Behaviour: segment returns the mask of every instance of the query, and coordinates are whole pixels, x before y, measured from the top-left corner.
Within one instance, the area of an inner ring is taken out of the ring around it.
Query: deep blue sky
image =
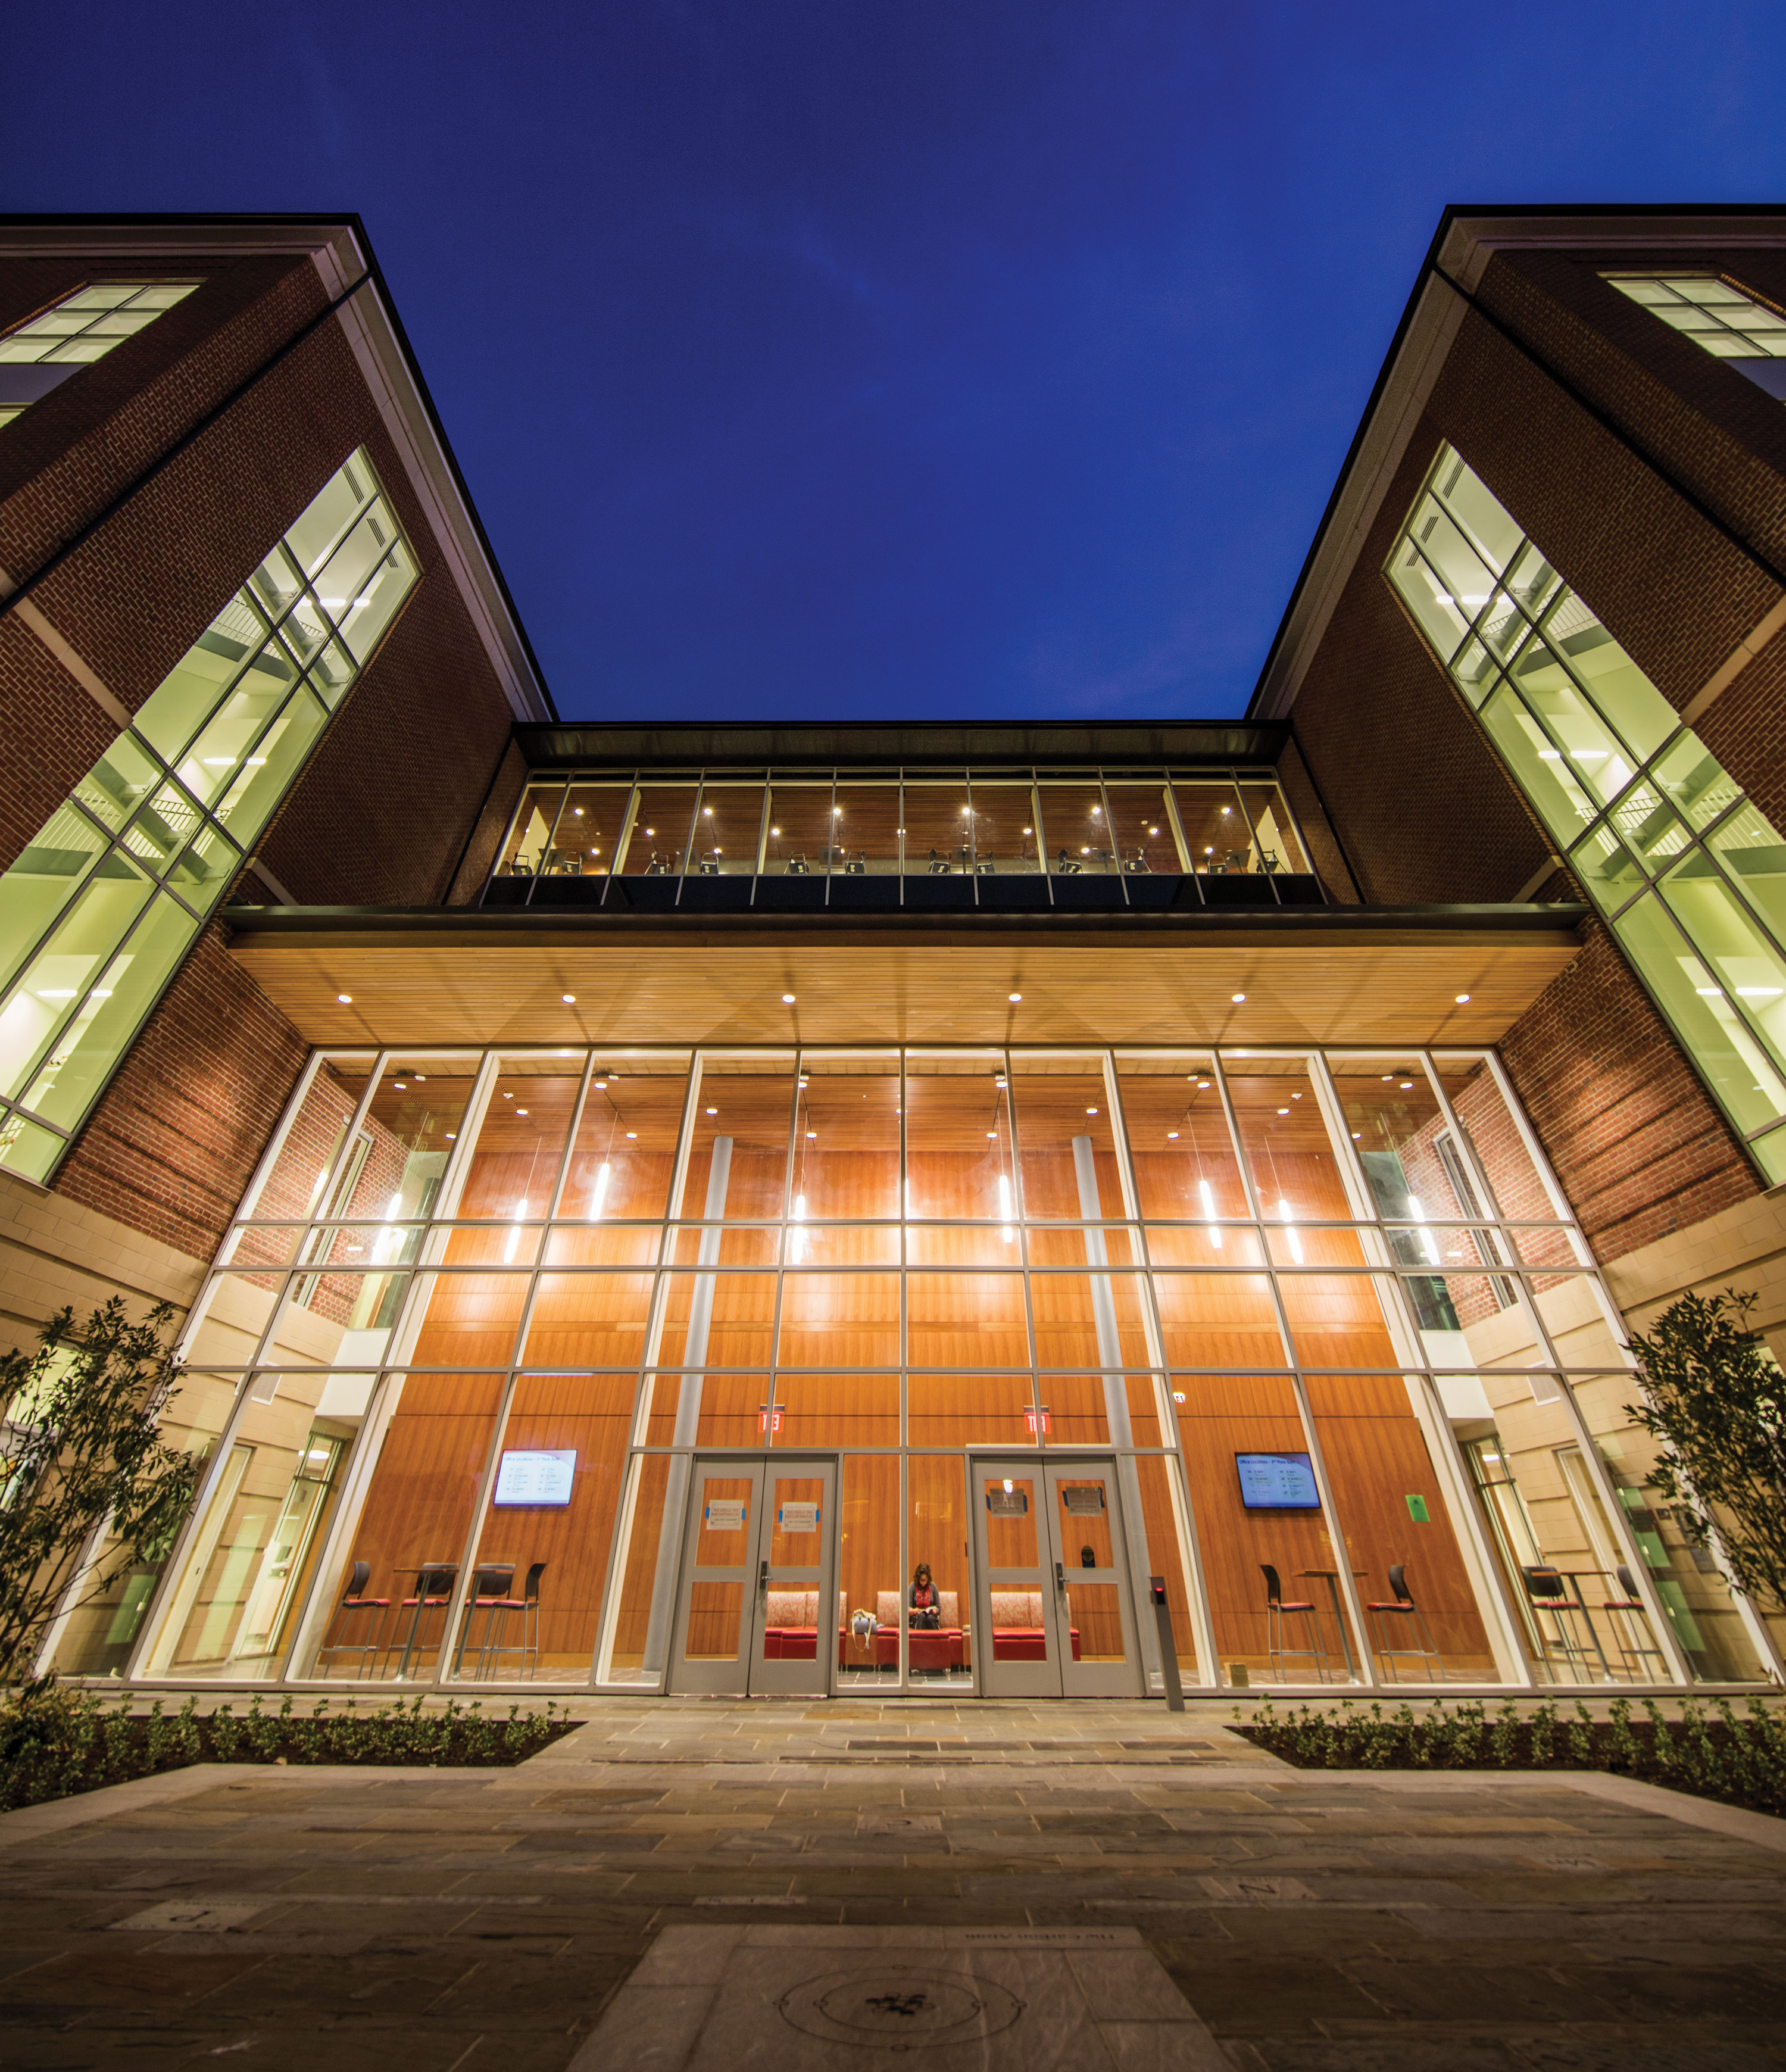
[[[0,206],[11,209],[359,210],[562,713],[613,717],[1074,717],[1238,713],[1252,685],[1442,206],[1447,201],[1786,199],[1786,9],[1758,0],[1495,6],[1160,4],[1160,0],[595,0],[595,4],[205,6],[180,0],[29,6],[18,0],[0,65]]]

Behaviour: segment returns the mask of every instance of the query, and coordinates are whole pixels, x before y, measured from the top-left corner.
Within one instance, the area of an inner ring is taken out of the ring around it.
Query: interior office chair
[[[1268,1652],[1274,1663],[1279,1664],[1278,1680],[1285,1680],[1280,1664],[1287,1659],[1308,1659],[1316,1662],[1318,1681],[1328,1683],[1327,1655],[1322,1638],[1317,1609],[1312,1601],[1287,1601],[1283,1599],[1279,1574],[1273,1564],[1261,1563],[1267,1598]],[[1304,1621],[1305,1635],[1313,1645],[1297,1651],[1283,1646],[1285,1615],[1301,1614]]]
[[[364,1560],[355,1560],[346,1589],[331,1619],[323,1646],[318,1651],[318,1665],[341,1654],[355,1652],[362,1657],[358,1675],[364,1676],[367,1659],[376,1659],[381,1643],[384,1620],[383,1615],[389,1609],[390,1601],[388,1597],[368,1597],[364,1594],[370,1572],[370,1564]],[[333,1634],[345,1614],[367,1612],[375,1614],[369,1629],[361,1628],[359,1638],[335,1641]]]
[[[1593,1631],[1586,1606],[1571,1593],[1568,1579],[1554,1567],[1544,1564],[1521,1564],[1521,1568],[1529,1600],[1535,1612],[1549,1614],[1556,1622],[1555,1648],[1579,1680],[1595,1680],[1583,1675],[1583,1666],[1590,1661],[1589,1652],[1570,1624],[1571,1615],[1580,1614],[1587,1622],[1590,1636]],[[1596,1638],[1594,1652],[1599,1653]],[[1603,1658],[1600,1666],[1603,1675],[1605,1667]]]
[[[1143,849],[1138,847],[1131,857],[1124,859],[1122,864],[1123,871],[1128,874],[1151,874],[1151,866],[1146,859]]]
[[[928,865],[928,874],[933,875],[950,874],[951,866],[946,858],[940,857],[936,849],[933,847],[929,850]]]
[[[670,862],[667,857],[654,851],[651,855],[646,874],[649,876],[670,875]]]
[[[532,865],[526,860],[518,857],[512,861],[510,866],[510,875],[517,878],[531,878],[534,874]]]
[[[1057,865],[1057,874],[1064,875],[1081,874],[1083,867],[1079,861],[1070,857],[1066,849],[1063,846],[1060,852]]]
[[[1620,1652],[1621,1670],[1628,1670],[1634,1681],[1643,1677],[1642,1661],[1646,1659],[1655,1659],[1665,1675],[1668,1659],[1658,1648],[1643,1645],[1644,1638],[1651,1638],[1647,1612],[1630,1568],[1621,1563],[1615,1569],[1622,1596],[1606,1600],[1601,1609],[1616,1616],[1612,1626]]]
[[[718,853],[715,852],[701,855],[698,862],[698,874],[703,876],[717,876],[721,874],[721,867]]]
[[[803,853],[790,856],[786,866],[786,875],[807,875],[811,874],[807,857]]]
[[[492,1601],[476,1673],[481,1679],[485,1675],[487,1663],[497,1663],[504,1654],[519,1654],[521,1674],[524,1676],[537,1674],[541,1580],[547,1563],[540,1560],[529,1567],[520,1596],[512,1594],[512,1568],[507,1571],[507,1593]],[[501,1637],[507,1632],[509,1618],[518,1614],[522,1622],[518,1645],[505,1645]]]
[[[485,1614],[484,1634],[485,1646],[479,1654],[474,1674],[481,1675],[482,1662],[497,1609],[512,1590],[515,1566],[513,1563],[480,1563],[474,1569],[462,1618],[461,1629],[454,1661],[454,1675],[460,1675],[476,1614]]]
[[[988,850],[979,857],[975,865],[975,874],[980,875],[996,875],[994,852]]]
[[[845,861],[844,875],[860,876],[867,874],[865,851],[859,851]]]
[[[1408,1658],[1422,1659],[1431,1667],[1431,1681],[1444,1681],[1443,1659],[1433,1642],[1424,1618],[1406,1585],[1405,1564],[1394,1564],[1389,1568],[1392,1599],[1365,1604],[1365,1609],[1373,1626],[1372,1645],[1380,1662]],[[1419,1647],[1393,1648],[1386,1645],[1391,1629],[1389,1622],[1398,1618],[1406,1620],[1423,1644]]]

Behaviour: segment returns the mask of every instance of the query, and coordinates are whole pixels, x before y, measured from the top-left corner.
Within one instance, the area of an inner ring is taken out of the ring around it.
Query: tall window
[[[1786,843],[1456,452],[1444,447],[1390,557],[1387,574],[1626,952],[1705,1080],[1771,1182],[1786,1172]]]
[[[0,880],[0,1165],[40,1180],[53,1168],[253,841],[269,820],[417,577],[416,564],[363,452],[339,469]]]
[[[1717,357],[1728,360],[1772,395],[1786,400],[1786,318],[1726,280],[1710,277],[1607,274],[1611,285]]]
[[[4,425],[84,365],[96,360],[195,290],[197,282],[116,282],[87,286],[0,339],[0,426]]]

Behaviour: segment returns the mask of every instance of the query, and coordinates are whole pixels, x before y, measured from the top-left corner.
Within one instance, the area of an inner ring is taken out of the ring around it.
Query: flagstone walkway
[[[580,1730],[517,1770],[498,1772],[207,1767],[0,1819],[0,2066],[39,2071],[229,2062],[339,2072],[616,2072],[688,2063],[673,2036],[610,2049],[593,2034],[606,2008],[666,1927],[775,1926],[781,1951],[811,1929],[1136,1930],[1201,2021],[1106,2022],[1111,2065],[1226,2064],[1258,2072],[1786,2072],[1786,1826],[1601,1778],[1296,1773],[1229,1733],[1225,1706],[1168,1716],[1157,1704],[713,1703],[579,1700]],[[1072,1962],[1092,2004],[1098,1947],[1134,1953],[1133,1937],[1079,1936]],[[982,2063],[977,2044],[926,2045],[937,2072]],[[880,2045],[835,2044],[839,2066],[881,2062]],[[767,2062],[761,2047],[740,2036],[737,2063]]]

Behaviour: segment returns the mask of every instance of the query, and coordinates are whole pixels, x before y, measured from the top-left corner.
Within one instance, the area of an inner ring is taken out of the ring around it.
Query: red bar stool
[[[318,1667],[326,1660],[351,1651],[361,1655],[360,1676],[365,1675],[367,1659],[376,1657],[381,1646],[384,1621],[382,1615],[389,1609],[390,1601],[388,1597],[367,1597],[364,1593],[370,1572],[369,1562],[357,1560],[353,1565],[347,1589],[331,1617],[323,1646],[318,1651]],[[368,1634],[361,1638],[335,1642],[331,1637],[345,1614],[370,1612],[376,1614]]]
[[[1279,1574],[1272,1564],[1260,1564],[1267,1589],[1268,1651],[1273,1661],[1280,1665],[1286,1659],[1309,1659],[1316,1661],[1318,1679],[1324,1684],[1328,1681],[1326,1666],[1328,1657],[1322,1641],[1317,1609],[1312,1601],[1286,1601],[1282,1598]],[[1283,1623],[1286,1614],[1302,1614],[1306,1626],[1305,1636],[1314,1644],[1306,1650],[1290,1650],[1283,1646]],[[1284,1680],[1281,1667],[1279,1671],[1279,1680]]]
[[[546,1564],[543,1561],[532,1564],[528,1572],[522,1594],[497,1598],[490,1605],[490,1618],[486,1627],[484,1644],[478,1658],[478,1675],[481,1679],[485,1673],[484,1664],[510,1652],[520,1655],[520,1672],[524,1676],[529,1675],[528,1656],[532,1656],[532,1674],[536,1674],[538,1664],[540,1581]],[[506,1634],[508,1618],[518,1614],[521,1620],[521,1634],[519,1646],[499,1645],[498,1633]],[[495,1624],[499,1618],[503,1623],[499,1630]]]
[[[1373,1625],[1373,1645],[1379,1661],[1408,1658],[1422,1659],[1431,1667],[1431,1681],[1444,1681],[1443,1659],[1434,1644],[1424,1618],[1407,1587],[1405,1564],[1395,1564],[1389,1568],[1392,1600],[1367,1603],[1365,1608]],[[1419,1647],[1392,1648],[1386,1645],[1390,1630],[1388,1621],[1398,1618],[1409,1620],[1423,1644]]]

